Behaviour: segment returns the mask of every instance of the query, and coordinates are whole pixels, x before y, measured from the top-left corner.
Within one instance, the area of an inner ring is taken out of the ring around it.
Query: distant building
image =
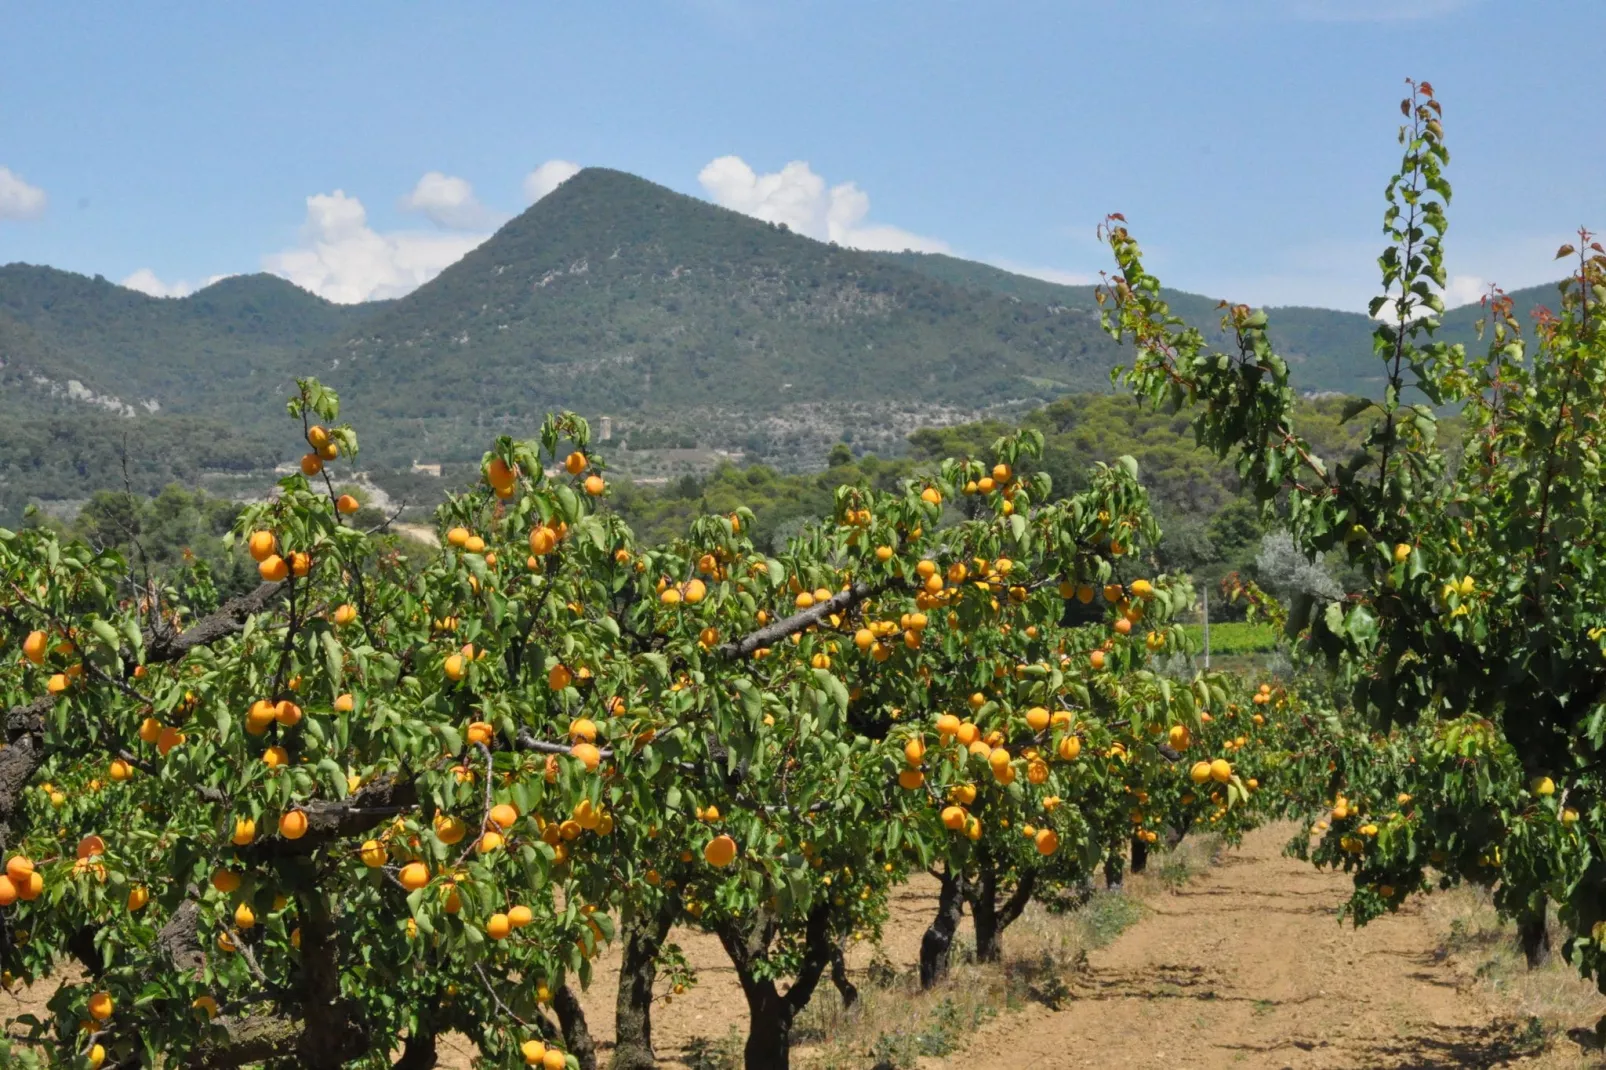
[[[611,417],[607,416],[601,416],[599,424],[599,441],[610,441],[612,432]]]
[[[441,477],[441,465],[438,463],[431,463],[427,464],[418,462],[415,458],[411,471],[416,474],[423,474],[438,478]]]

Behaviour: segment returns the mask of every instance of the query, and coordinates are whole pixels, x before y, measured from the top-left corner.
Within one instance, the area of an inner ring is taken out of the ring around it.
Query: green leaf
[[[1357,397],[1347,400],[1341,411],[1339,423],[1346,423],[1371,407],[1375,404],[1370,398]]]
[[[96,619],[90,622],[96,637],[110,649],[114,651],[119,648],[120,642],[117,630],[107,621],[100,619]]]
[[[320,634],[320,639],[331,684],[338,684],[342,677],[344,660],[342,648],[332,632],[324,629]]]
[[[1023,514],[1016,512],[1009,517],[1009,525],[1014,540],[1018,543],[1022,542],[1027,528],[1027,522],[1026,518]]]
[[[461,733],[455,726],[442,724],[435,726],[435,730],[442,740],[445,748],[449,753],[456,755],[460,753],[463,747],[463,741]]]

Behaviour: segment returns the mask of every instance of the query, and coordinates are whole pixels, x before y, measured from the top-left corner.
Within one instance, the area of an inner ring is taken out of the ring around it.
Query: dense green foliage
[[[1277,649],[1283,637],[1277,627],[1261,622],[1236,621],[1232,622],[1213,623],[1210,630],[1210,649],[1212,654],[1226,656],[1270,652]],[[1183,630],[1194,643],[1203,648],[1203,629],[1201,625],[1183,625]]]
[[[785,474],[764,466],[723,466],[704,478],[687,477],[661,488],[620,486],[612,504],[635,529],[654,538],[672,538],[702,511],[727,512],[742,503],[753,510],[756,526],[752,537],[759,546],[779,547],[807,521],[830,515],[836,487],[864,484],[885,490],[944,456],[983,456],[991,442],[1021,426],[1043,434],[1042,456],[1024,461],[1024,471],[1045,471],[1052,479],[1056,495],[1081,490],[1091,466],[1129,456],[1135,459],[1165,532],[1156,552],[1162,566],[1213,583],[1233,571],[1251,572],[1265,526],[1257,507],[1241,490],[1234,470],[1190,442],[1186,419],[1147,411],[1127,396],[1087,395],[1062,399],[1015,422],[987,421],[920,431],[911,436],[909,456],[890,459],[869,455],[830,465],[817,473]],[[1352,451],[1359,439],[1340,420],[1342,400],[1300,402],[1299,409],[1321,454],[1337,461]]]
[[[128,563],[130,574],[143,587],[153,580],[175,584],[185,591],[185,600],[200,609],[212,609],[219,601],[247,592],[259,582],[253,562],[229,545],[228,539],[243,506],[172,484],[151,499],[108,490],[95,493],[70,525],[56,525],[64,538],[76,538],[102,550],[117,553]]]

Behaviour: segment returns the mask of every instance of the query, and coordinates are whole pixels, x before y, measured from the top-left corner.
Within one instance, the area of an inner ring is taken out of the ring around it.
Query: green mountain
[[[1278,351],[1289,362],[1291,375],[1300,389],[1307,392],[1371,393],[1381,389],[1381,378],[1372,374],[1370,355],[1371,320],[1360,314],[1319,308],[1283,307],[1270,310],[1272,339]],[[1093,287],[1058,284],[945,255],[907,252],[879,254],[893,262],[965,288],[995,292],[1024,301],[1077,309],[1096,309]],[[1219,299],[1170,289],[1161,291],[1175,313],[1216,339],[1221,339]]]
[[[341,366],[329,379],[360,409],[370,409],[384,432],[369,437],[383,453],[422,442],[441,456],[481,446],[488,429],[526,427],[532,415],[556,406],[698,426],[704,443],[741,448],[756,426],[780,435],[827,423],[834,433],[858,421],[865,435],[900,412],[945,422],[1001,404],[1031,405],[1066,392],[1102,389],[1114,350],[1091,315],[1011,301],[989,292],[955,287],[861,252],[823,244],[616,171],[589,169],[572,178],[437,278],[364,323],[337,347]]]
[[[590,168],[569,180],[428,284],[399,300],[341,307],[267,274],[228,278],[183,299],[155,299],[95,278],[20,263],[0,267],[0,518],[11,519],[28,498],[82,499],[95,489],[124,483],[152,492],[170,478],[192,483],[203,473],[264,473],[300,452],[281,407],[294,375],[317,375],[342,393],[345,415],[359,428],[365,465],[406,468],[412,460],[470,462],[496,433],[529,433],[544,412],[560,407],[612,418],[621,438],[744,454],[790,470],[818,465],[832,443],[850,441],[856,452],[899,453],[917,428],[1020,414],[1067,394],[1108,391],[1108,370],[1124,356],[1098,327],[1089,288],[1060,286],[946,256],[869,254],[812,240],[617,171]],[[1368,392],[1376,387],[1365,316],[1319,309],[1277,309],[1273,331],[1306,391]],[[1214,323],[1214,300],[1175,293],[1178,311],[1203,325]]]
[[[136,413],[200,415],[261,427],[264,417],[262,399],[282,394],[293,375],[311,371],[317,352],[358,322],[382,311],[385,303],[346,307],[323,300],[276,276],[261,274],[226,278],[181,300],[155,298],[108,282],[46,267],[12,264],[0,268],[0,324],[31,334],[34,344],[20,344],[21,358],[38,367],[43,353],[42,374],[56,384],[75,378],[98,397],[117,400]]]
[[[1375,323],[1362,313],[1301,306],[1268,307],[1271,339],[1278,353],[1289,362],[1292,379],[1303,393],[1375,394],[1381,391],[1383,380],[1372,357],[1371,338]],[[905,252],[876,254],[888,260],[956,286],[1001,294],[1021,301],[1082,310],[1096,309],[1093,287],[1058,284],[943,254]],[[1162,293],[1175,313],[1216,340],[1225,340],[1220,329],[1219,299],[1165,288]],[[1436,337],[1472,347],[1478,344],[1476,322],[1484,314],[1480,304],[1475,303],[1448,310]],[[1559,299],[1556,284],[1545,284],[1510,292],[1516,314],[1524,325],[1530,323],[1533,311],[1540,306],[1556,307]]]

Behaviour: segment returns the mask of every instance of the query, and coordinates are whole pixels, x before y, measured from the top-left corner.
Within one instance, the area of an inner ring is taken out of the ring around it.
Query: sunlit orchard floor
[[[960,966],[944,989],[919,997],[909,991],[921,934],[935,907],[936,882],[922,878],[898,890],[880,951],[904,976],[885,989],[872,982],[874,948],[856,946],[849,960],[864,1000],[858,1013],[843,1013],[831,987],[825,984],[801,1024],[796,1064],[845,1070],[880,1065],[1002,1070],[1067,1067],[1421,1068],[1514,1065],[1537,1068],[1603,1066],[1606,1060],[1574,1039],[1606,1013],[1606,1001],[1558,960],[1530,975],[1515,951],[1511,936],[1476,893],[1466,890],[1419,900],[1357,932],[1337,917],[1349,880],[1282,855],[1294,826],[1280,825],[1255,832],[1240,848],[1211,855],[1194,840],[1175,858],[1160,857],[1142,878],[1129,879],[1123,896],[1100,897],[1082,914],[1059,918],[1035,910],[1008,932],[1003,967]],[[709,937],[683,932],[677,936],[700,976],[696,989],[655,1011],[655,1040],[664,1065],[702,1070],[737,1065],[746,1007],[722,949]],[[611,985],[599,981],[586,1000],[594,1036],[608,1038],[613,1026]],[[599,963],[598,978],[611,979],[615,959]],[[468,1066],[467,1046],[454,1053],[453,1067]]]
[[[800,1023],[795,1065],[841,1070],[872,1067],[1037,1070],[1062,1067],[1400,1068],[1606,1066],[1606,1059],[1580,1042],[1606,1010],[1606,1001],[1558,960],[1530,974],[1485,902],[1468,890],[1421,899],[1357,932],[1337,918],[1348,880],[1282,856],[1293,827],[1285,825],[1258,830],[1238,849],[1212,854],[1193,839],[1175,857],[1162,855],[1120,895],[1100,894],[1081,912],[1057,917],[1034,909],[1008,931],[1002,966],[957,965],[948,984],[929,994],[914,994],[911,976],[921,935],[935,907],[935,882],[924,877],[897,890],[881,948],[854,946],[848,961],[862,995],[859,1009],[846,1013],[826,983]],[[675,935],[700,978],[693,990],[655,1007],[655,1039],[663,1066],[707,1070],[737,1067],[747,1011],[729,964],[714,938],[682,931]],[[612,1032],[616,955],[602,956],[585,1007],[605,1065]],[[47,994],[43,985],[0,999],[0,1014],[40,1013]],[[441,1066],[467,1070],[473,1048],[456,1036],[443,1047]],[[968,921],[958,943],[968,946]]]

